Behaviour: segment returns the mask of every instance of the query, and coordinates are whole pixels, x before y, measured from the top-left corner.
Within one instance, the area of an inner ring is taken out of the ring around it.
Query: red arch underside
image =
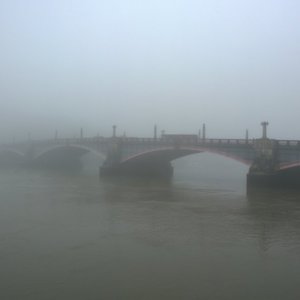
[[[122,163],[139,162],[139,161],[154,160],[171,161],[181,157],[199,153],[206,152],[217,154],[237,161],[247,165],[250,165],[252,162],[244,159],[241,157],[228,153],[222,151],[218,151],[203,147],[199,148],[179,148],[177,149],[173,147],[167,147],[160,149],[156,149],[149,151],[147,151],[133,155],[123,160]]]

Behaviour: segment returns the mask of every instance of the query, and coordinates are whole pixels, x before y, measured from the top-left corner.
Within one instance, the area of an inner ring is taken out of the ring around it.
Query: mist
[[[0,0],[0,299],[18,300],[51,299],[75,300],[90,299],[172,300],[193,299],[236,300],[299,299],[300,241],[300,100],[300,26],[300,1],[291,0],[17,0]]]
[[[270,124],[269,136],[273,138],[300,139],[298,114],[300,107],[299,94],[300,56],[299,2],[291,0],[267,1],[193,1],[189,0],[143,1],[124,0],[120,1],[73,1],[69,0],[39,1],[3,0],[0,4],[0,35],[1,39],[0,72],[0,117],[1,121],[0,138],[2,142],[27,139],[28,132],[35,139],[47,139],[53,137],[56,130],[61,137],[77,137],[82,127],[86,136],[111,136],[111,126],[116,123],[118,134],[145,137],[152,136],[154,123],[165,132],[194,134],[206,122],[208,137],[243,138],[247,128],[251,138],[261,137],[260,121],[267,120]]]

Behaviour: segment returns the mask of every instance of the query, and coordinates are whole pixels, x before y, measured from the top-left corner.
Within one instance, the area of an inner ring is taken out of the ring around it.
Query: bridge
[[[55,138],[50,140],[43,140],[37,141],[29,140],[25,142],[2,145],[0,147],[0,162],[8,164],[15,163],[24,165],[53,166],[69,164],[79,161],[81,156],[89,152],[96,154],[102,162],[100,169],[100,176],[115,175],[126,175],[130,174],[159,176],[157,175],[171,176],[173,172],[171,161],[181,157],[197,153],[208,152],[224,156],[236,160],[249,166],[248,181],[253,182],[261,182],[268,181],[277,182],[283,178],[290,178],[291,173],[293,178],[300,177],[300,141],[294,140],[276,140],[267,138],[267,122],[262,122],[263,132],[261,139],[249,139],[246,135],[246,139],[214,139],[205,137],[205,131],[202,136],[192,135],[164,134],[160,137],[156,137],[156,130],[153,138],[143,138],[117,137],[114,129],[112,137],[85,137],[66,139]]]

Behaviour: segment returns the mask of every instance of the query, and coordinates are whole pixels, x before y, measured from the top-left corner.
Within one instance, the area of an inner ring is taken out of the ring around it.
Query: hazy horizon
[[[243,138],[247,128],[251,138],[261,137],[260,122],[266,120],[270,122],[269,136],[273,138],[300,139],[298,112],[300,108],[298,79],[300,74],[300,35],[299,24],[300,2],[291,0],[265,1],[210,0],[200,1],[183,0],[147,1],[121,0],[101,1],[92,0],[80,1],[63,0],[43,1],[2,0],[0,4],[1,70],[0,96],[1,118],[0,141],[9,142],[14,138],[18,140],[26,139],[29,131],[33,138],[52,138],[56,129],[60,137],[78,136],[82,126],[85,136],[111,135],[113,123],[118,126],[118,133],[133,136],[152,136],[154,123],[158,125],[158,129],[171,133],[196,133],[206,122],[208,137],[222,137]]]

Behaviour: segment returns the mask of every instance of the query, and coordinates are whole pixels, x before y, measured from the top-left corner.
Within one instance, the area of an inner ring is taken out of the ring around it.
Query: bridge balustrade
[[[221,139],[219,140],[220,144],[228,143],[228,139]]]
[[[222,145],[237,145],[241,144],[242,145],[249,144],[253,144],[253,142],[252,140],[240,139],[206,139],[202,141],[200,141],[200,144],[204,143],[205,144]]]
[[[281,146],[294,147],[300,147],[300,141],[292,140],[280,140],[282,141],[277,141],[277,144]]]
[[[276,144],[280,146],[295,147],[300,147],[300,141],[294,140],[279,140],[274,142],[278,143]]]

